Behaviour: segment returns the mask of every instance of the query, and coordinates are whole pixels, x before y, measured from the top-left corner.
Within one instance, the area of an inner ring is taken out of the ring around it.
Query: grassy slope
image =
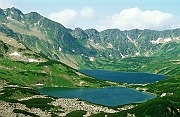
[[[158,74],[162,74],[171,76],[175,75],[180,74],[179,58],[164,59],[167,57],[133,57],[131,58],[126,58],[118,60],[116,59],[98,58],[93,62],[90,63],[86,62],[85,64],[86,68],[83,69],[102,69],[118,71],[136,72],[145,72]]]
[[[49,87],[101,87],[111,85],[103,81],[101,81],[91,77],[85,75],[80,73],[76,70],[71,68],[66,65],[59,62],[58,61],[50,60],[46,62],[42,62],[40,63],[36,62],[32,63],[30,62],[14,61],[7,59],[1,58],[0,60],[1,64],[0,71],[1,77],[9,81],[10,82],[16,83],[20,85],[30,86],[34,86],[39,83]]]

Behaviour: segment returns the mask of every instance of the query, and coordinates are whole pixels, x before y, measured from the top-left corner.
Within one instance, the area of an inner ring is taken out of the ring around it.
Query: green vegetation
[[[3,88],[5,89],[0,92],[4,94],[0,95],[5,98],[13,99],[17,99],[21,98],[30,97],[34,95],[40,95],[40,93],[35,90],[28,88],[13,87],[5,87]]]
[[[83,117],[84,114],[85,116],[86,112],[87,111],[79,110],[75,110],[77,111],[73,111],[67,114],[66,117]]]
[[[160,96],[164,93],[167,93],[167,95],[172,95],[172,93],[175,97],[176,96],[180,95],[180,88],[179,90],[180,82],[180,75],[175,75],[177,76],[174,76],[170,78],[165,79],[156,83],[150,84],[149,83],[146,87],[148,88],[147,91],[153,93],[154,93],[159,96]]]
[[[161,74],[165,75],[174,76],[180,74],[180,72],[179,59],[177,58],[166,59],[161,57],[130,57],[132,58],[127,58],[119,60],[115,59],[97,59],[93,62],[89,63],[88,62],[84,65],[87,65],[87,68],[85,69],[92,69],[94,68],[99,69],[103,69],[117,71],[137,72],[145,72],[150,73]]]
[[[54,60],[50,60],[46,62],[42,62],[38,63],[39,62],[34,63],[18,61],[14,61],[7,59],[2,59],[0,60],[1,64],[0,73],[2,78],[6,79],[7,81],[11,82],[24,86],[38,86],[38,84],[42,84],[45,87],[55,87],[53,86],[60,87],[99,87],[112,86],[108,82],[102,81],[89,76],[87,76],[83,74],[78,72],[77,70],[73,69],[66,65],[60,62]]]
[[[21,103],[26,105],[27,107],[32,108],[39,108],[43,110],[47,110],[47,111],[51,109],[51,108],[55,108],[53,107],[55,106],[47,104],[54,100],[50,99],[52,98],[34,98],[32,99],[21,101]]]
[[[29,116],[27,115],[35,117],[41,117],[39,116],[38,116],[33,113],[28,112],[24,110],[16,109],[14,109],[13,112],[16,113],[20,113],[26,116]]]
[[[40,93],[35,90],[30,88],[25,88],[21,87],[17,86],[19,87],[4,87],[4,89],[0,91],[1,95],[0,96],[0,100],[2,100],[6,102],[16,103],[20,103],[19,102],[17,99],[21,98],[30,97],[36,95],[40,95]],[[11,83],[11,84],[8,85],[15,85]]]
[[[171,117],[178,117],[180,115],[178,111],[177,112],[177,107],[171,103],[171,101],[166,98],[155,98],[155,99],[148,101],[147,102],[136,107],[130,111],[128,112],[135,113],[136,116],[145,116],[158,117],[162,116]]]

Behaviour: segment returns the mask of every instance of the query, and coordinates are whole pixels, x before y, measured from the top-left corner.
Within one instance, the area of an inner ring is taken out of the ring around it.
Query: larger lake
[[[70,98],[77,98],[91,102],[97,104],[99,104],[107,106],[116,106],[125,104],[142,102],[153,98],[156,96],[149,94],[132,89],[119,87],[109,87],[107,88],[38,88],[37,90],[43,94],[57,97]],[[149,83],[154,82],[167,78],[167,76],[151,74],[143,73],[135,73],[121,72],[117,72],[98,70],[81,70],[81,72],[97,78],[103,80],[107,80],[119,82],[123,82],[136,84],[143,83]]]
[[[155,74],[144,73],[130,72],[117,72],[113,71],[99,70],[80,70],[80,72],[84,73],[90,76],[92,76],[98,79],[103,80],[107,80],[116,82],[129,83],[136,84],[140,84],[151,83],[156,82],[163,79],[168,78],[168,76],[161,75]]]
[[[155,97],[154,95],[148,94],[135,90],[127,88],[117,87],[110,87],[108,88],[74,88],[38,88],[37,90],[43,94],[57,97],[70,98],[77,98],[91,102],[97,104],[99,104],[107,106],[115,106],[132,103],[142,102]]]

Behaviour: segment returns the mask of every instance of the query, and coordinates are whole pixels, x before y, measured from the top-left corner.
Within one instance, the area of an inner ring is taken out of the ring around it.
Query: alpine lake
[[[43,94],[52,96],[56,97],[69,98],[76,98],[97,104],[103,105],[106,106],[116,106],[133,103],[138,103],[146,101],[155,97],[154,95],[138,91],[133,89],[121,87],[117,87],[97,88],[69,88],[45,87],[43,88],[37,88],[38,91]],[[107,80],[117,82],[135,84],[143,84],[156,82],[163,79],[168,78],[168,76],[153,74],[143,73],[123,72],[117,72],[102,70],[81,70],[79,71],[83,73],[101,80]]]

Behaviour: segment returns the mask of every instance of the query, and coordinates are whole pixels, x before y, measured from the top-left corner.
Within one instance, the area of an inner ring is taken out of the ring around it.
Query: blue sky
[[[128,30],[136,28],[141,29],[149,29],[162,30],[167,29],[180,28],[180,18],[179,11],[180,0],[0,0],[0,8],[15,7],[19,9],[24,13],[28,13],[32,11],[35,11],[46,17],[50,19],[58,22],[64,25],[65,27],[73,29],[77,27],[84,29],[90,28],[94,28],[100,31],[110,28],[117,28],[121,30]]]

